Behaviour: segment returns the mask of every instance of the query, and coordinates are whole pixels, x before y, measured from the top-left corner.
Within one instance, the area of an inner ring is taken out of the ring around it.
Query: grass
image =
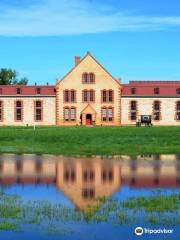
[[[19,153],[17,154],[25,153],[71,155],[71,156],[82,155],[90,156],[93,155],[119,155],[123,154],[127,155],[150,154],[180,154],[180,127],[177,126],[173,127],[161,127],[143,128],[129,127],[96,127],[92,128],[82,127],[37,127],[35,131],[30,127],[0,127],[0,153]]]
[[[13,231],[18,229],[18,227],[15,223],[7,222],[3,221],[5,222],[0,222],[0,230],[3,231],[1,230],[8,231],[12,230]]]
[[[171,211],[169,212],[178,211],[180,208],[180,195],[176,194],[173,194],[169,196],[159,195],[152,196],[148,198],[143,197],[143,196],[135,198],[130,198],[130,199],[123,202],[123,206],[124,208],[135,209],[141,209],[147,212],[160,212]]]
[[[169,225],[179,225],[180,223],[177,216],[179,215],[180,209],[180,195],[176,194],[166,195],[155,193],[150,197],[137,197],[128,199],[123,201],[110,198],[105,198],[97,199],[99,204],[96,206],[89,206],[86,210],[80,211],[76,211],[72,208],[67,207],[62,204],[57,204],[46,201],[31,201],[25,202],[21,199],[11,194],[0,193],[0,202],[2,210],[7,213],[3,215],[0,214],[0,231],[19,230],[23,231],[24,225],[29,227],[41,230],[43,229],[52,234],[71,234],[71,226],[79,224],[104,223],[115,225],[132,224],[137,223],[142,221],[147,223],[159,225],[161,222],[164,226]],[[6,203],[6,199],[8,199],[8,204]]]

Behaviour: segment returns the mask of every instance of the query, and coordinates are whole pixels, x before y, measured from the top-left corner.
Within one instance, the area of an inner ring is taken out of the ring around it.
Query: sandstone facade
[[[97,60],[88,52],[82,60],[80,57],[75,57],[75,64],[71,71],[66,74],[63,78],[58,80],[55,86],[0,86],[0,126],[5,126],[12,125],[16,126],[37,125],[55,125],[62,126],[85,125],[113,126],[128,125],[134,125],[141,115],[151,115],[153,125],[180,125],[180,81],[131,81],[127,84],[122,84],[119,80],[114,78]]]

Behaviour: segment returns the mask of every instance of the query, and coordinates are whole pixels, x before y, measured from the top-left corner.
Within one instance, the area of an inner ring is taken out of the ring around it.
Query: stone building
[[[75,65],[63,78],[57,81],[56,85],[52,86],[0,86],[0,126],[9,125],[23,126],[28,125],[57,125],[61,126],[80,125],[101,125],[110,126],[127,125],[134,125],[140,115],[152,115],[152,120],[154,125],[180,125],[180,81],[131,81],[127,84],[122,84],[119,80],[115,78],[88,52],[82,60],[80,57],[75,57]]]

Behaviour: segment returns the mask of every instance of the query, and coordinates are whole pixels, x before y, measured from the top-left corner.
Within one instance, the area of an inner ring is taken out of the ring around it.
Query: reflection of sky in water
[[[172,229],[177,233],[176,234],[168,235],[145,235],[140,237],[140,238],[134,235],[134,229],[139,225],[143,227],[150,228],[164,228],[164,226],[152,226],[148,223],[144,224],[141,220],[138,224],[129,224],[117,225],[109,223],[99,223],[97,224],[92,222],[88,223],[82,222],[78,222],[68,223],[64,225],[60,225],[60,227],[68,229],[68,231],[64,234],[59,233],[55,234],[56,233],[51,234],[44,231],[35,231],[31,226],[25,227],[23,232],[8,232],[8,234],[3,231],[0,235],[5,240],[20,240],[18,239],[27,240],[60,240],[58,239],[65,240],[95,240],[93,239],[100,240],[110,239],[113,240],[127,240],[136,239],[151,240],[155,239],[159,240],[163,240],[179,239],[180,230],[179,230],[178,226],[172,227],[170,226],[165,228]],[[6,193],[17,194],[21,196],[24,201],[33,200],[46,200],[57,204],[59,203],[65,206],[69,207],[73,207],[73,205],[69,199],[62,192],[57,190],[54,186],[32,186],[19,186],[17,185],[6,188]],[[111,196],[115,199],[121,200],[126,199],[130,197],[134,197],[143,196],[147,197],[158,191],[164,194],[180,193],[180,189],[170,188],[142,188],[140,189],[136,188],[132,188],[128,186],[121,186],[121,188],[115,193]]]
[[[44,159],[40,157],[37,164],[35,157],[28,156],[29,161],[24,169],[23,165],[26,161],[26,157],[22,156],[20,160],[17,155],[14,160],[12,155],[9,162],[3,161],[6,163],[5,172],[7,179],[12,177],[12,169],[19,169],[14,174],[14,179],[10,184],[4,188],[7,194],[16,194],[20,196],[24,202],[29,201],[48,201],[54,204],[60,204],[71,209],[75,207],[75,202],[79,208],[87,199],[83,199],[81,190],[85,187],[89,186],[95,188],[95,193],[100,194],[93,197],[103,196],[101,195],[107,192],[106,196],[118,200],[124,200],[130,197],[136,197],[141,196],[148,197],[158,191],[165,195],[173,193],[180,193],[179,182],[176,180],[179,179],[177,164],[174,154],[171,160],[164,155],[159,162],[151,156],[150,162],[146,158],[145,162],[126,160],[123,162],[116,160],[109,159],[105,160],[97,159],[57,159],[54,157],[49,163],[50,157]],[[177,234],[169,235],[145,235],[140,237],[134,236],[134,229],[139,224],[143,227],[151,226],[142,222],[133,224],[114,224],[110,222],[102,222],[98,223],[90,222],[73,222],[59,223],[58,227],[59,233],[47,234],[43,228],[40,232],[30,226],[24,226],[23,231],[8,232],[0,231],[0,240],[60,240],[104,240],[108,239],[113,240],[130,240],[138,239],[149,240],[154,239],[163,240],[180,239],[180,231],[177,226],[173,228]],[[52,181],[48,184],[38,183],[33,185],[34,176],[41,177],[42,181],[48,177],[48,182],[50,175]],[[22,173],[26,169],[28,177],[31,176],[32,182],[25,184],[26,174]],[[137,185],[142,182],[144,185],[140,187]],[[17,180],[20,176],[21,180],[19,184]],[[42,167],[45,162],[47,164],[45,168]],[[0,158],[6,160],[8,156]],[[137,181],[132,181],[135,176]],[[20,161],[16,166],[16,160]],[[74,180],[67,183],[66,180]],[[161,227],[155,225],[153,228]],[[106,184],[103,183],[103,178],[106,182]],[[158,181],[154,181],[159,176]],[[151,177],[150,186],[148,184]],[[1,177],[2,181],[6,178]],[[85,176],[83,175],[85,170],[86,172]],[[67,179],[63,179],[65,175]],[[89,182],[85,181],[89,178]],[[92,170],[95,173],[91,174]],[[1,168],[1,175],[3,168]],[[55,183],[52,182],[56,179]],[[49,168],[51,174],[49,174]],[[29,173],[29,168],[31,172]],[[64,234],[64,229],[66,229]]]
[[[9,194],[15,194],[20,195],[23,199],[25,201],[31,200],[34,201],[40,200],[41,201],[50,201],[51,203],[55,203],[64,205],[68,207],[73,207],[73,203],[64,194],[62,191],[58,191],[55,186],[50,185],[48,186],[39,185],[33,186],[34,185],[26,186],[22,186],[14,185],[16,186],[11,186],[6,188],[5,192]],[[128,186],[120,186],[122,187],[116,191],[111,197],[114,199],[120,200],[124,200],[130,197],[135,197],[142,196],[146,197],[151,196],[155,193],[159,192],[165,195],[176,193],[180,193],[180,188],[132,188]]]
[[[52,203],[60,204],[64,205],[68,207],[72,207],[73,205],[69,199],[65,196],[63,192],[57,190],[55,186],[50,186],[52,185],[46,186],[40,185],[32,186],[34,185],[26,186],[21,186],[15,185],[17,186],[12,186],[7,188],[6,191],[6,193],[12,194],[16,194],[22,196],[23,200],[26,201],[30,200],[35,201],[39,200],[42,201],[49,201]]]

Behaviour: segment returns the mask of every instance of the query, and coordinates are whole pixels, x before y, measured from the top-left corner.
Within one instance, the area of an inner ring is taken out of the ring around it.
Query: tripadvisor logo
[[[141,227],[136,227],[134,233],[139,236],[143,234],[171,234],[175,231],[172,229],[168,229],[162,228],[164,229],[158,228],[160,229],[154,229],[144,228],[144,229]]]
[[[143,228],[141,227],[136,227],[135,230],[135,234],[139,236],[143,234]]]

